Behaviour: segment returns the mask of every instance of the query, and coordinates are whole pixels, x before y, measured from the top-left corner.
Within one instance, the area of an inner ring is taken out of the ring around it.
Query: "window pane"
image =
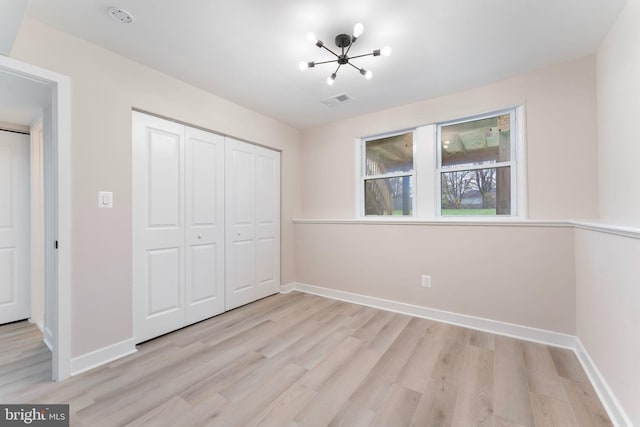
[[[442,216],[453,215],[511,215],[511,196],[510,167],[500,167],[465,171],[445,172],[441,173],[441,212]]]
[[[413,203],[412,197],[413,179],[410,175],[400,177],[386,178],[366,180],[364,184],[365,186],[365,215],[412,215]]]
[[[366,141],[366,176],[377,175],[398,172],[410,172],[413,168],[413,133],[406,134],[374,140]]]
[[[466,166],[510,161],[510,114],[506,113],[498,116],[451,125],[441,127],[441,167]]]

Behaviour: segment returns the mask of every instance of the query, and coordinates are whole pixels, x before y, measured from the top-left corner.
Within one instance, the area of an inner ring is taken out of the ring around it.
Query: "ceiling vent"
[[[115,7],[111,7],[109,10],[109,15],[116,20],[121,22],[124,23],[132,23],[134,20],[133,16],[130,13],[123,9]]]
[[[349,95],[345,93],[343,93],[326,99],[322,101],[322,103],[329,107],[334,107],[340,104],[353,100],[353,98]]]

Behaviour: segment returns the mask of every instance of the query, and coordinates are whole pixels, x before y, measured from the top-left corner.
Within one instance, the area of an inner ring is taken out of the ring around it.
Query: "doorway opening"
[[[70,322],[71,300],[70,296],[71,266],[70,130],[70,83],[68,77],[10,58],[0,56],[0,85],[3,95],[0,101],[0,122],[15,123],[26,120],[32,120],[27,126],[38,131],[38,121],[23,118],[38,113],[42,122],[43,220],[42,252],[44,260],[43,276],[44,286],[44,304],[49,310],[49,323],[44,319],[45,333],[48,327],[50,333],[48,339],[52,354],[52,379],[58,381],[70,377]]]

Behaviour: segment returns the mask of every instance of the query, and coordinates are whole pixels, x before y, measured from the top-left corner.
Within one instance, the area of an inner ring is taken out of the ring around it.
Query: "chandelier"
[[[340,53],[337,53],[325,46],[323,42],[317,39],[314,33],[309,33],[306,38],[318,47],[323,48],[335,56],[335,59],[317,62],[307,62],[303,61],[299,63],[299,68],[303,71],[321,64],[338,63],[336,70],[327,78],[327,84],[332,85],[336,78],[339,69],[344,65],[349,65],[359,71],[360,74],[368,80],[372,78],[373,74],[371,71],[358,67],[350,61],[354,59],[369,56],[389,56],[391,53],[391,48],[388,46],[381,49],[377,49],[365,54],[349,56],[350,51],[357,40],[364,32],[364,26],[360,23],[354,24],[353,35],[344,34],[340,34],[335,37],[335,45],[340,49]]]

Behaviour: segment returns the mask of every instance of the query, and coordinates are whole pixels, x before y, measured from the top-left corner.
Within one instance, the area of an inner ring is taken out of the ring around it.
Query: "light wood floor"
[[[273,296],[139,346],[139,352],[61,383],[49,383],[51,358],[35,327],[25,322],[0,327],[0,403],[70,403],[72,425],[93,426],[151,425],[156,426],[328,426],[477,426],[594,426],[612,425],[573,352],[296,292]]]

